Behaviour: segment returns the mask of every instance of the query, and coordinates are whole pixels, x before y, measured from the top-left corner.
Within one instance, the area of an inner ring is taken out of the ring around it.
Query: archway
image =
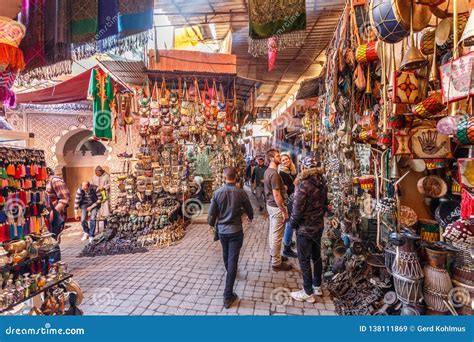
[[[92,138],[92,131],[85,127],[73,127],[72,129],[62,132],[62,135],[56,138],[56,143],[54,147],[55,157],[58,163],[56,171],[62,175],[66,183],[71,194],[71,201],[68,210],[68,217],[74,217],[73,203],[75,193],[82,182],[91,180],[94,174],[94,170],[96,166],[100,165],[107,170],[107,162],[110,156],[111,149],[106,142],[97,141]]]

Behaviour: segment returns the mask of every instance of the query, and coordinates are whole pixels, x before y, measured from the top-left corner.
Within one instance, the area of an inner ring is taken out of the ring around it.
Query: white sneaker
[[[313,291],[314,291],[313,295],[318,296],[324,295],[323,294],[322,290],[320,286],[313,286]]]
[[[290,293],[291,297],[297,301],[312,303],[316,302],[315,301],[315,299],[313,295],[308,295],[303,288],[302,290]]]
[[[88,239],[89,235],[86,233],[84,233],[81,239],[81,241],[84,241]]]
[[[92,242],[94,239],[94,237],[90,236],[89,239],[89,243],[93,243]]]

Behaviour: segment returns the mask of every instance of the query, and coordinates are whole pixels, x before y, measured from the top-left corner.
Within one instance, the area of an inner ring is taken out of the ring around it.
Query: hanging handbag
[[[474,219],[474,196],[472,192],[470,190],[466,189],[462,189],[461,194],[461,218],[462,218],[466,220],[470,220]]]
[[[440,73],[441,84],[443,99],[443,103],[450,103],[465,99],[471,96],[474,96],[474,85],[472,81],[474,58],[474,51],[467,54],[442,65],[439,69]]]
[[[367,83],[365,73],[361,65],[362,64],[358,64],[355,70],[354,75],[354,83],[356,87],[359,91],[363,91],[366,90],[366,85]]]
[[[222,85],[222,83],[220,83],[218,96],[218,100],[217,105],[219,112],[224,112],[225,114],[226,105],[226,101]]]
[[[160,95],[159,102],[160,106],[164,106],[167,107],[170,105],[169,96],[169,91],[167,90],[165,78],[163,77],[160,90]]]
[[[158,96],[158,89],[157,84],[158,83],[154,82],[151,99],[150,103],[151,113],[153,115],[158,115],[160,106]]]
[[[182,116],[188,116],[190,113],[190,108],[191,104],[189,100],[187,85],[186,81],[184,81],[183,86],[183,99],[181,102],[181,109],[180,111]]]
[[[393,92],[392,99],[393,103],[402,104],[412,104],[416,103],[420,101],[419,92],[419,80],[417,74],[413,71],[401,71],[397,70],[393,72]]]
[[[173,79],[171,91],[169,93],[169,101],[171,105],[177,105],[179,100],[178,92],[175,86],[175,83]]]

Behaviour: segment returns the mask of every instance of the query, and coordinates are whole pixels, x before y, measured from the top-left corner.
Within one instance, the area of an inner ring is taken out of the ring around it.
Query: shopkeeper
[[[110,175],[100,166],[95,167],[95,174],[92,179],[91,184],[96,185],[100,194],[101,204],[100,209],[98,213],[99,218],[105,219],[109,217],[110,215]]]

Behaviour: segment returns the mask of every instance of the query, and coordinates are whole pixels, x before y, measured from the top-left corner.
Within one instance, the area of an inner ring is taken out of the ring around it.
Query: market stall
[[[325,240],[326,279],[338,313],[342,315],[369,315],[472,314],[472,300],[474,281],[472,253],[474,246],[472,183],[473,140],[471,136],[472,116],[472,54],[471,50],[474,19],[467,1],[445,1],[373,0],[348,2],[328,51],[324,77],[326,92],[320,99],[319,113],[311,117],[318,129],[312,131],[315,150],[321,151],[327,172],[332,209]]]
[[[0,251],[2,282],[0,297],[0,314],[61,315],[76,315],[82,313],[78,307],[84,298],[80,286],[72,280],[72,274],[68,273],[66,263],[62,261],[58,239],[58,231],[54,231],[52,223],[55,215],[48,203],[47,195],[45,191],[48,179],[43,151],[34,149],[5,147],[0,147],[1,161],[0,214]]]

